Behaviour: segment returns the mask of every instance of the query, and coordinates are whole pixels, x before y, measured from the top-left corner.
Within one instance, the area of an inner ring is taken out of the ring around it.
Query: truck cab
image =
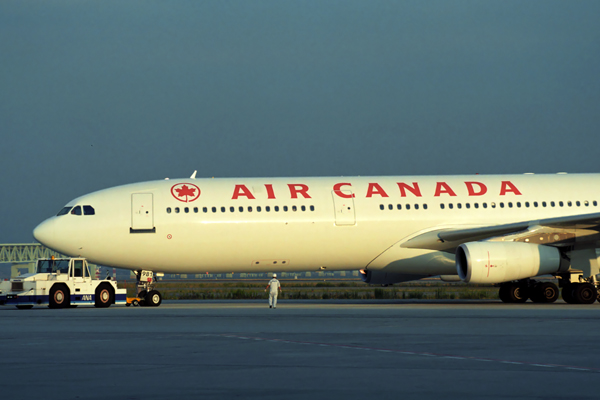
[[[7,305],[14,305],[20,309],[32,308],[37,305],[41,306],[46,305],[51,308],[63,308],[81,305],[93,305],[97,307],[108,307],[112,304],[126,304],[126,289],[118,289],[116,281],[108,279],[102,280],[94,279],[91,275],[87,261],[83,258],[51,258],[37,259],[35,273],[22,275],[0,284],[0,303],[4,302]]]

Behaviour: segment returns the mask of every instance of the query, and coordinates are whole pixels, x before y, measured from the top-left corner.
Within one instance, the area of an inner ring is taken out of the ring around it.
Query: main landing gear
[[[162,301],[162,296],[159,291],[155,290],[156,282],[156,274],[151,271],[135,271],[137,283],[137,298],[131,303],[135,305],[156,307],[160,305]]]
[[[502,301],[506,303],[523,303],[530,299],[536,303],[551,303],[556,301],[559,296],[559,289],[557,285],[551,282],[541,282],[530,279],[503,283],[500,285],[499,296]],[[572,304],[591,304],[600,299],[597,287],[598,283],[594,276],[584,280],[581,275],[575,274],[564,274],[559,276],[559,284],[562,289],[562,297],[565,302]]]

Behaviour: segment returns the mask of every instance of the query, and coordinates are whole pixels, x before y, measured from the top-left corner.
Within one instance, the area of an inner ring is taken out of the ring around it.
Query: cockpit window
[[[83,207],[84,215],[95,215],[95,211],[93,207],[89,205],[84,205]]]
[[[80,206],[75,206],[71,211],[70,213],[73,215],[82,215],[82,211]]]
[[[65,207],[60,210],[57,215],[57,216],[61,216],[67,214],[68,214],[72,207],[68,206],[70,207]]]

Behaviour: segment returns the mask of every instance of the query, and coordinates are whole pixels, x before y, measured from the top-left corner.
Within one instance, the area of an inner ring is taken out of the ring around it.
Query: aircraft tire
[[[573,296],[576,302],[580,304],[591,304],[595,302],[597,298],[598,294],[595,286],[589,283],[579,283],[573,291]]]
[[[114,303],[114,291],[111,285],[105,283],[101,283],[96,289],[95,294],[95,307],[101,308],[105,308],[110,307],[110,305]]]
[[[54,284],[51,288],[49,292],[49,308],[65,308],[70,307],[70,293],[69,289],[66,285],[62,284]]]
[[[510,283],[508,286],[508,294],[510,299],[512,303],[523,303],[527,301],[528,297],[528,288],[524,285],[516,283]]]
[[[563,287],[562,292],[562,297],[565,302],[570,304],[574,304],[577,302],[576,301],[573,296],[573,292],[576,285],[577,284],[568,284]]]
[[[556,301],[559,296],[559,292],[558,288],[554,283],[550,282],[544,282],[538,284],[532,288],[532,295],[531,297],[532,301],[540,303],[552,303]]]
[[[505,284],[501,284],[499,291],[499,297],[502,302],[506,303],[510,303],[512,302],[510,297],[509,295],[508,288],[509,284],[503,283]]]
[[[147,294],[147,291],[145,290],[143,290],[138,293],[137,297],[141,299],[141,301],[137,304],[140,306],[146,306],[145,302],[145,298]]]
[[[159,291],[153,290],[146,294],[145,301],[145,305],[153,307],[157,307],[161,304],[162,300],[162,296]]]

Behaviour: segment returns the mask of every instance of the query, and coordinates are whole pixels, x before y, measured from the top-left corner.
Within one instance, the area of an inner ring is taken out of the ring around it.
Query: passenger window
[[[175,208],[175,213],[179,213],[180,212],[180,208],[178,207]]]
[[[467,209],[470,209],[470,203],[466,203],[465,206]]]
[[[393,205],[391,204],[389,204],[388,207],[389,210],[393,210]]]
[[[207,213],[208,212],[208,208],[207,207],[203,207],[202,211],[203,209],[203,213]]]
[[[588,200],[584,201],[584,204],[586,207],[589,206],[589,202],[587,201]]]
[[[525,202],[525,207],[529,208],[530,207],[530,203],[529,202]]]
[[[553,201],[550,202],[551,207],[555,207],[555,202]]]
[[[244,210],[244,207],[240,206],[239,208],[238,206],[238,211],[241,212],[245,211]]]
[[[82,215],[81,207],[79,206],[74,207],[71,211],[71,214],[74,215],[80,215],[78,216]]]
[[[538,202],[533,202],[533,206],[537,208],[538,206]]]
[[[453,209],[453,204],[451,203],[449,203],[448,207],[451,209]]]
[[[194,207],[193,211],[194,209],[194,213],[198,213],[199,210],[198,207]]]
[[[171,209],[170,207],[167,207],[166,211],[169,215],[170,214],[172,210]]]
[[[215,213],[217,212],[217,208],[216,207],[212,207],[211,210],[214,214]]]
[[[257,206],[256,209],[257,212],[261,212],[262,210],[261,206]]]
[[[297,206],[293,205],[295,206],[292,206],[292,211],[296,212],[297,210]]]
[[[410,204],[406,204],[405,207],[406,210],[410,210]]]
[[[576,205],[578,208],[581,204],[580,201],[576,201]]]
[[[564,205],[564,204],[561,200],[559,203],[560,208],[561,207],[565,206]]]
[[[593,201],[593,206],[597,206],[597,201]]]
[[[460,203],[458,203],[457,206],[458,209],[461,209],[462,208],[462,204]]]
[[[270,212],[270,206],[266,206],[265,209],[266,212]]]
[[[380,204],[380,210],[384,210],[385,208],[383,204]]]
[[[248,208],[248,212],[252,212],[252,208],[250,205]]]
[[[301,211],[306,211],[306,206],[302,205],[304,206],[301,206]]]
[[[184,210],[185,213],[189,213],[189,208],[187,207],[185,207]]]
[[[399,210],[403,209],[402,208],[401,204],[397,204],[397,209]]]
[[[231,206],[230,207],[230,212],[235,212],[235,207]]]
[[[544,200],[542,203],[543,208],[544,207],[548,206],[547,205],[547,204]]]
[[[426,210],[428,208],[427,204],[423,204],[423,208]]]
[[[521,208],[521,204],[522,203],[518,202],[516,204],[518,208]]]
[[[508,205],[509,208],[512,208],[513,206],[512,202],[509,202]]]
[[[500,208],[504,208],[504,203],[502,202],[499,203]]]
[[[311,205],[310,208],[311,211],[315,211],[315,206]]]
[[[479,204],[478,203],[474,203],[474,208],[478,209],[479,208]]]
[[[483,202],[485,203],[482,204],[483,208],[487,208],[487,203]]]
[[[84,215],[95,215],[95,211],[93,207],[89,205],[84,205],[83,208]]]
[[[286,212],[288,211],[288,206],[283,206],[283,211]]]
[[[572,206],[572,202],[570,201],[568,201],[567,204],[570,208]]]
[[[496,204],[497,203],[493,202],[490,204],[491,208],[496,208]]]
[[[415,210],[418,210],[419,209],[419,205],[417,204],[414,205]]]
[[[221,208],[221,212],[224,213],[226,212],[226,207],[222,206]]]
[[[277,212],[279,211],[279,206],[274,206],[274,211]]]
[[[441,209],[445,209],[445,207],[444,203],[440,203],[440,207]]]

